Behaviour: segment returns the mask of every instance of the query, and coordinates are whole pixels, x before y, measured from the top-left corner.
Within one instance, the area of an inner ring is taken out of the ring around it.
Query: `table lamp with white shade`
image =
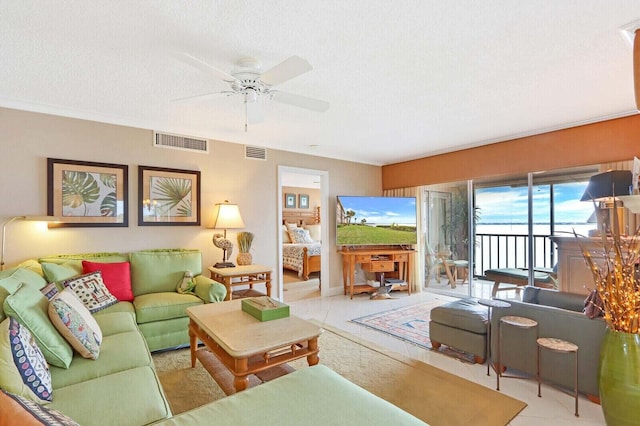
[[[232,253],[233,247],[233,243],[226,238],[227,229],[240,229],[245,227],[237,204],[229,204],[228,199],[223,202],[215,205],[214,219],[212,229],[224,229],[224,234],[214,233],[213,238],[213,244],[217,247],[223,249],[223,260],[214,265],[215,268],[220,268],[235,267],[235,264],[228,260]]]

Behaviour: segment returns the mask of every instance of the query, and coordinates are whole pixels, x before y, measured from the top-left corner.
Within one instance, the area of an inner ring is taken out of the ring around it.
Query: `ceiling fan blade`
[[[189,54],[182,52],[176,52],[175,55],[180,59],[201,70],[206,73],[214,75],[217,78],[225,81],[232,82],[236,80],[232,75],[217,68]]]
[[[262,107],[261,102],[255,101],[253,102],[246,102],[246,109],[247,119],[248,123],[253,124],[260,123],[264,121],[264,116]]]
[[[283,82],[296,77],[311,70],[312,66],[305,60],[297,56],[293,56],[261,74],[260,80],[268,85],[273,86],[277,85]]]
[[[212,92],[196,95],[185,97],[171,99],[171,102],[178,102],[194,100],[206,100],[206,99],[224,95],[228,96],[233,94],[235,93],[230,91],[226,91],[224,92]]]
[[[640,29],[636,29],[635,33],[634,42],[633,54],[634,80],[635,96],[636,108],[640,111]]]
[[[319,112],[324,112],[328,109],[330,105],[328,102],[316,99],[306,97],[285,92],[277,91],[271,91],[271,98],[275,101],[300,107],[311,110]]]

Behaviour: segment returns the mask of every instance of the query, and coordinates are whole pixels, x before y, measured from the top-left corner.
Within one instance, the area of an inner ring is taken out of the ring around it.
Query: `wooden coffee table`
[[[234,376],[234,386],[237,392],[248,388],[248,376],[306,356],[309,366],[318,364],[319,360],[318,336],[323,332],[322,328],[295,316],[262,322],[241,310],[241,300],[228,301],[189,307],[186,311],[190,319],[189,328],[191,359],[191,366],[195,368],[197,344],[199,338],[211,352],[215,354],[222,363]]]

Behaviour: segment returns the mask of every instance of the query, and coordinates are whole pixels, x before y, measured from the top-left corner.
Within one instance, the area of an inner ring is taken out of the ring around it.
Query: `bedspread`
[[[308,244],[283,244],[283,266],[289,269],[297,270],[299,278],[303,276],[303,263],[304,247],[307,247],[308,256],[319,256],[321,253],[321,243],[310,243]]]

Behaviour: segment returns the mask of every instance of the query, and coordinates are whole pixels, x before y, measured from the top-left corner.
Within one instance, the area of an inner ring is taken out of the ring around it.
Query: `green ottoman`
[[[432,309],[430,317],[429,333],[433,348],[437,349],[443,344],[462,351],[473,354],[476,362],[482,364],[485,360],[487,345],[486,341],[488,318],[488,308],[477,303],[477,299],[469,298],[450,302]]]

